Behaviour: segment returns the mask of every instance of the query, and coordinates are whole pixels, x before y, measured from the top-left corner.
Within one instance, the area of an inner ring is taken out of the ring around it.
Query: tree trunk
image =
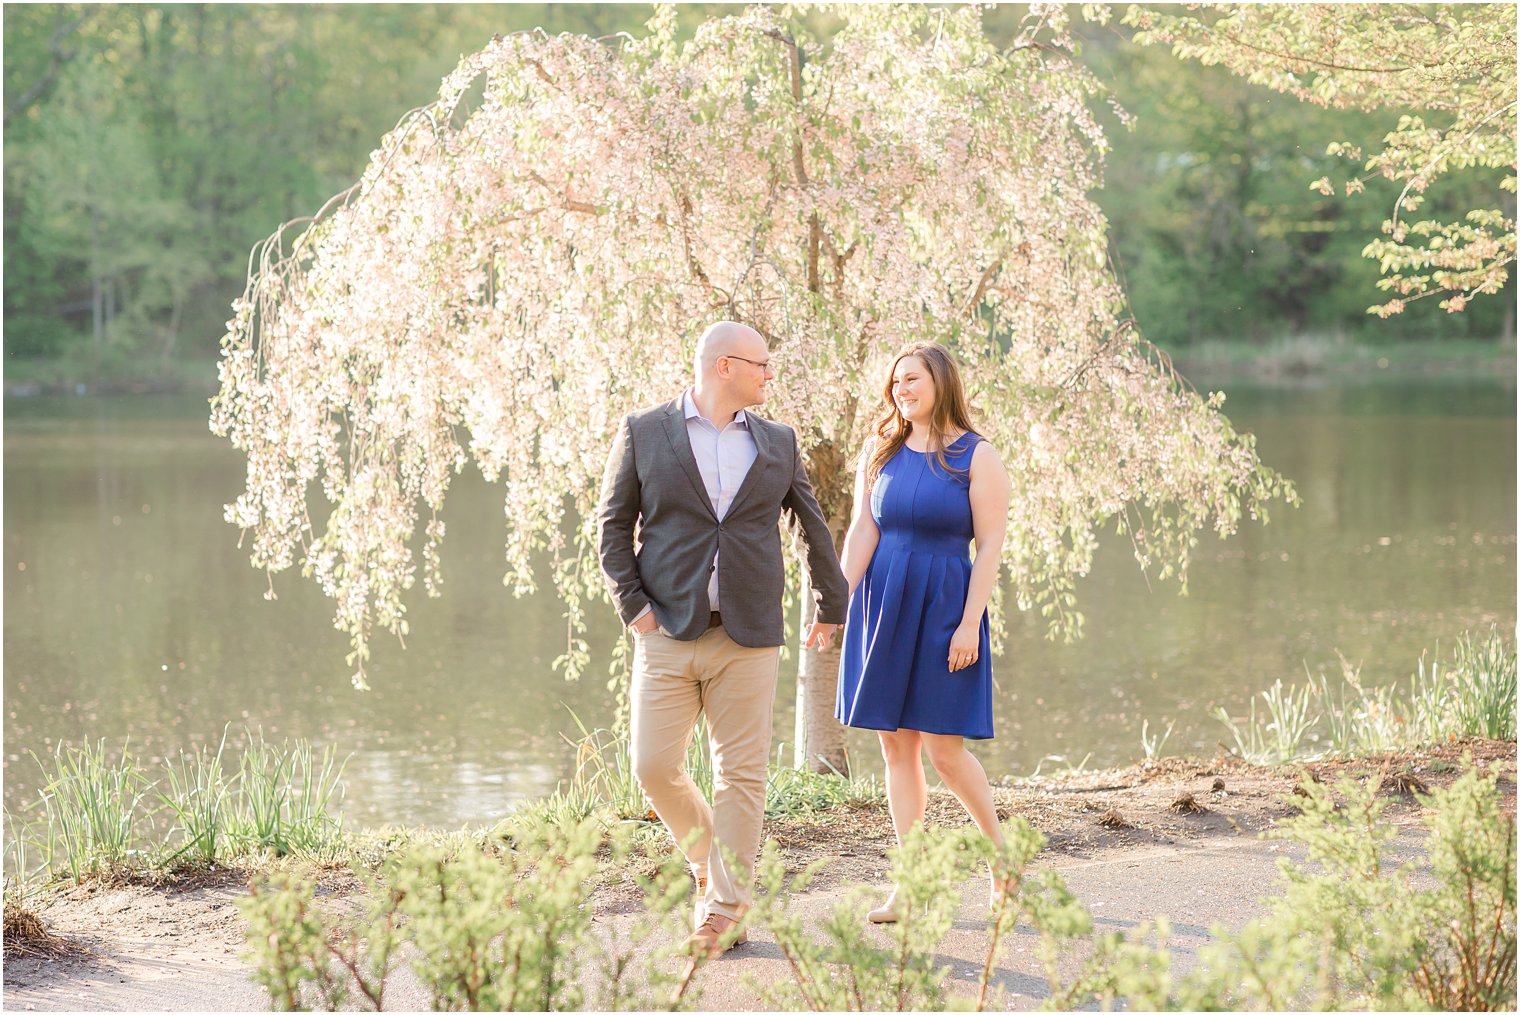
[[[173,299],[170,317],[165,333],[165,340],[160,355],[161,360],[169,360],[176,343],[184,300],[181,294],[177,290]]]
[[[93,189],[87,189],[87,199],[90,207],[91,241],[90,271],[92,287],[92,336],[94,348],[98,349],[103,345],[104,335],[104,291],[101,265],[102,261],[102,246],[99,221],[99,212],[93,202]]]
[[[835,719],[834,708],[836,699],[840,650],[837,641],[826,653],[807,648],[801,649],[796,701],[795,766],[820,773],[835,771],[844,775],[849,775],[846,754],[845,728]],[[804,579],[804,621],[812,611],[810,584]]]
[[[840,628],[829,651],[821,652],[805,647],[801,648],[796,699],[795,766],[820,773],[835,772],[848,776],[845,729],[834,716],[843,628]],[[806,626],[813,613],[813,596],[807,572],[803,567],[801,598],[801,629],[805,636]],[[837,549],[842,537],[839,523],[830,517],[830,530]]]
[[[98,257],[92,257],[92,270],[91,274],[92,290],[92,339],[94,347],[98,349],[103,345],[104,333],[104,293],[103,280],[93,266],[98,262]]]

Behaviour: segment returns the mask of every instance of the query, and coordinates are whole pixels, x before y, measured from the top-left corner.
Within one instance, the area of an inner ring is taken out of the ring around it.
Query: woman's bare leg
[[[879,731],[886,772],[886,786],[889,808],[897,840],[900,848],[914,826],[922,824],[926,807],[927,789],[922,762],[922,747],[919,733],[911,730]],[[899,917],[896,907],[896,889],[882,906],[869,912],[866,918],[873,923],[895,922]]]
[[[989,782],[981,763],[965,748],[963,737],[923,733],[919,733],[920,738],[936,771],[945,784],[963,805],[979,829],[999,847],[1003,846],[1003,838]]]
[[[1001,850],[1004,841],[989,782],[981,763],[965,748],[963,737],[920,733],[931,762],[945,784],[958,799],[981,831]],[[1007,889],[1007,881],[994,869],[988,871],[991,878],[989,905],[995,909],[1001,905],[1002,895]]]
[[[922,823],[926,809],[927,789],[922,762],[922,749],[921,734],[916,731],[900,729],[894,732],[879,731],[886,772],[886,788],[890,813],[899,847],[903,844],[906,836],[914,825]]]

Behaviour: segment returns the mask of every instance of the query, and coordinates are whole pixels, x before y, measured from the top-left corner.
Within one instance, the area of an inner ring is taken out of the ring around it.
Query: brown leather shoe
[[[685,948],[695,956],[704,956],[708,958],[715,958],[735,946],[746,942],[748,938],[747,932],[742,930],[734,934],[733,929],[736,925],[736,921],[717,913],[710,913],[692,935],[686,939]]]

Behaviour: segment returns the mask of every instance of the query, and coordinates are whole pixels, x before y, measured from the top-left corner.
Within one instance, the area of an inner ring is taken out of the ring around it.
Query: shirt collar
[[[695,402],[692,389],[688,388],[683,396],[683,402],[684,418],[688,420],[699,417],[701,414]],[[741,409],[736,414],[732,423],[748,428],[746,412]]]

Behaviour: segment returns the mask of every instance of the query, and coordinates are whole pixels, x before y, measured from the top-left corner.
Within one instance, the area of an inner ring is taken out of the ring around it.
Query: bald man
[[[811,490],[793,429],[744,411],[763,402],[773,370],[763,336],[745,325],[724,320],[709,327],[697,343],[694,384],[674,401],[633,413],[623,421],[608,457],[599,510],[601,564],[621,618],[635,638],[631,710],[632,761],[637,780],[690,865],[699,887],[691,949],[713,956],[744,939],[733,927],[750,903],[753,864],[759,847],[783,621],[784,566],[778,520],[783,509],[793,516],[804,550],[816,606],[804,642],[825,650],[846,614],[848,593],[826,522]],[[705,713],[715,773],[711,808],[684,768],[695,722]]]

